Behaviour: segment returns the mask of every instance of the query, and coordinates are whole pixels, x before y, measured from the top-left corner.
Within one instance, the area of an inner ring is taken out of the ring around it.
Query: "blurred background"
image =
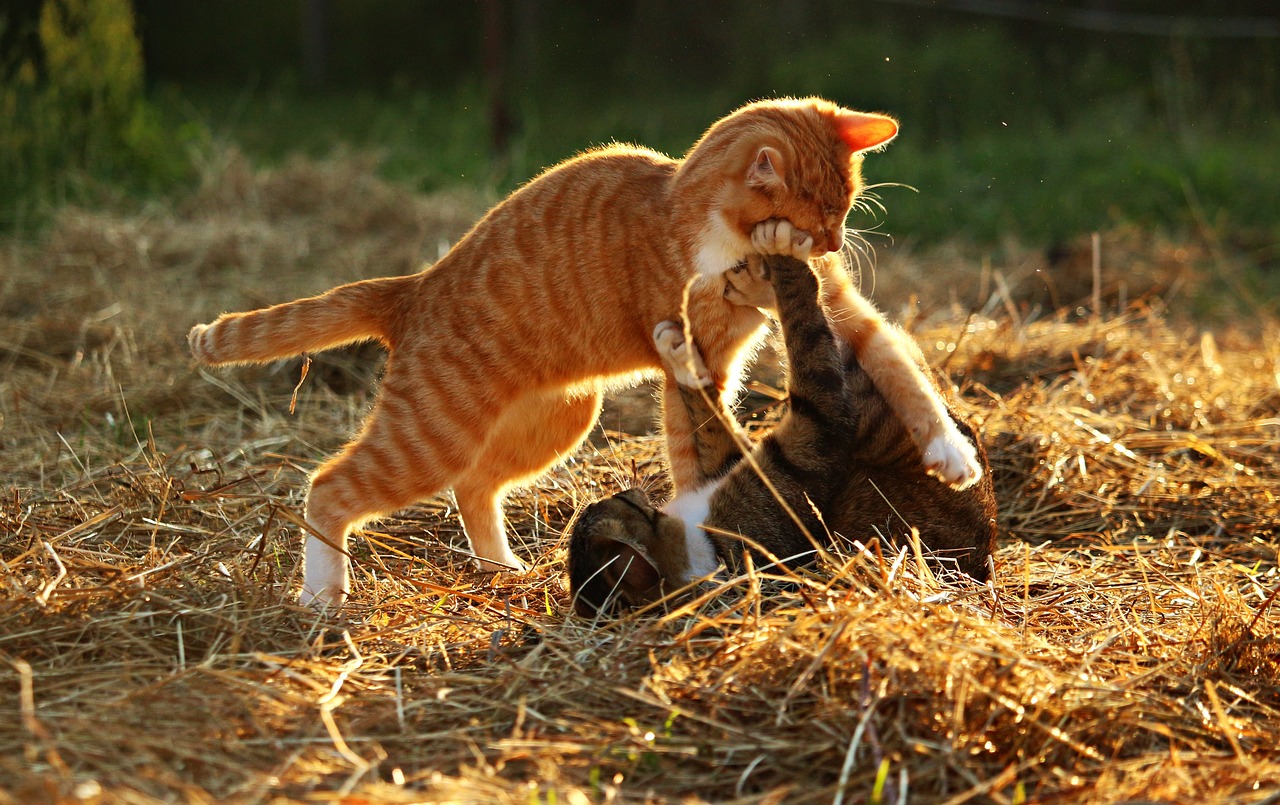
[[[815,93],[856,108],[890,112],[902,121],[902,135],[885,153],[868,160],[866,173],[886,211],[855,224],[910,243],[1015,241],[1046,250],[1092,231],[1127,226],[1191,236],[1208,232],[1262,268],[1277,264],[1280,235],[1280,9],[1270,0],[1207,3],[1182,0],[759,0],[748,2],[486,0],[437,4],[413,0],[7,0],[0,10],[0,224],[10,231],[37,230],[53,208],[179,193],[197,179],[200,156],[212,147],[235,147],[255,166],[272,166],[293,155],[374,154],[380,176],[419,192],[469,185],[498,197],[542,169],[592,144],[630,140],[679,156],[713,120],[750,99]]]

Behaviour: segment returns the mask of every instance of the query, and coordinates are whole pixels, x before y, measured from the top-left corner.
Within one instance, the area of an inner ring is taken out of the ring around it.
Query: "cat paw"
[[[494,559],[476,558],[475,562],[478,569],[483,572],[506,572],[521,575],[527,572],[528,566],[521,560],[508,550],[507,555]]]
[[[971,486],[982,477],[983,471],[975,446],[956,429],[952,428],[947,432],[931,440],[923,451],[923,462],[927,473],[953,489],[962,490]]]
[[[802,261],[808,261],[813,248],[814,241],[811,235],[797,228],[787,219],[769,219],[756,225],[752,233],[752,246],[762,255],[780,255],[789,256]]]
[[[726,300],[735,304],[759,308],[776,309],[777,303],[769,271],[763,259],[758,255],[750,255],[746,261],[735,266],[723,274],[726,282],[723,295]]]
[[[325,586],[319,587],[319,592],[312,592],[305,582],[297,597],[300,604],[321,611],[339,611],[349,594],[339,586]]]
[[[682,326],[677,322],[668,320],[659,323],[654,329],[653,336],[656,348],[665,365],[670,371],[679,385],[691,388],[704,388],[712,385],[712,378],[695,346],[685,339]]]

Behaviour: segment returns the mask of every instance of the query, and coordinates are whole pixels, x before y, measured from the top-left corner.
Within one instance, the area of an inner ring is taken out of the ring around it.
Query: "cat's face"
[[[748,106],[719,122],[695,149],[718,153],[721,166],[727,175],[718,211],[729,229],[716,237],[727,259],[734,250],[728,243],[734,240],[739,258],[749,250],[750,234],[759,223],[772,218],[787,219],[814,238],[813,258],[843,247],[845,219],[862,186],[860,170],[863,152],[880,147],[895,137],[898,129],[896,122],[886,116],[852,111],[820,99],[762,101]]]
[[[742,211],[741,224],[753,226],[769,218],[785,218],[814,238],[814,258],[843,247],[845,218],[862,187],[861,173],[862,153],[887,143],[897,134],[897,125],[892,119],[813,102],[796,106],[782,106],[785,115],[773,114],[746,170],[747,201]]]
[[[688,560],[684,544],[684,522],[654,508],[643,490],[631,489],[589,505],[576,519],[570,533],[568,564],[571,591],[576,611],[586,618],[604,610],[616,612],[642,607],[658,600],[680,584],[671,582],[687,575]]]
[[[785,219],[813,237],[812,257],[818,257],[843,247],[845,219],[861,186],[860,157],[838,157],[822,160],[812,155],[785,156],[780,149],[767,146],[758,150],[756,160],[748,171],[744,203],[736,210],[738,227],[751,231],[761,222],[770,219]]]

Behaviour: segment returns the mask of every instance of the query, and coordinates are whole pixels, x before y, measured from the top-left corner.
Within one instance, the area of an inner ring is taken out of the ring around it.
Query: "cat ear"
[[[601,571],[602,577],[609,589],[615,592],[623,603],[630,607],[639,607],[657,600],[662,595],[663,577],[643,546],[630,540],[611,540],[611,546],[616,552]]]
[[[881,146],[894,138],[898,132],[898,125],[893,119],[883,115],[840,110],[836,115],[835,120],[840,137],[851,149],[855,154]]]
[[[765,146],[758,151],[747,173],[747,186],[764,187],[783,184],[784,180],[782,173],[782,158],[780,152],[772,147]]]

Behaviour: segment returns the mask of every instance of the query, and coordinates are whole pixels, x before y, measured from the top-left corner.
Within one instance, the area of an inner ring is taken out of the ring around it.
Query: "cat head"
[[[689,562],[685,545],[685,531],[683,522],[654,508],[643,490],[631,489],[590,505],[576,518],[570,532],[568,563],[570,590],[576,611],[586,618],[601,612],[619,612],[642,607],[657,601],[683,584],[680,580],[689,576]]]
[[[695,246],[698,271],[710,275],[720,274],[750,252],[750,235],[756,225],[771,218],[785,218],[814,237],[813,257],[839,250],[843,244],[845,218],[862,186],[861,173],[862,154],[885,145],[897,135],[898,124],[888,116],[853,111],[818,98],[767,100],[749,104],[714,124],[686,156],[677,181],[694,194],[702,193],[709,216]]]

